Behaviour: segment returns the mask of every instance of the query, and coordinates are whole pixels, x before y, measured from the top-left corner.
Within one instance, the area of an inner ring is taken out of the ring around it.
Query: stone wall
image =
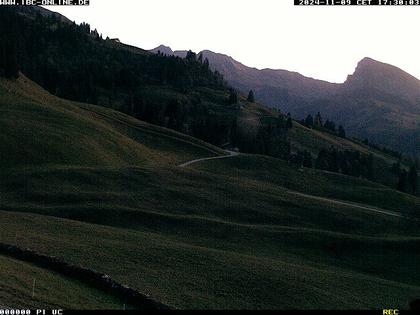
[[[119,298],[129,306],[142,310],[155,310],[170,309],[172,308],[155,300],[147,295],[143,294],[138,291],[115,281],[108,275],[86,268],[69,264],[58,258],[44,255],[29,249],[22,249],[16,246],[0,243],[0,255],[6,256],[31,263],[38,266],[61,274],[67,277],[78,280],[90,286],[94,287]]]

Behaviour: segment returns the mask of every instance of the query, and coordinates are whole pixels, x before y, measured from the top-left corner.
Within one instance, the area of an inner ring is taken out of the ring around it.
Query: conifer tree
[[[417,193],[418,183],[418,179],[417,170],[414,164],[410,168],[408,175],[408,182],[410,186],[412,192],[415,196]]]
[[[308,127],[313,127],[314,123],[314,121],[312,115],[309,114],[306,118],[305,121],[305,125]]]
[[[406,192],[407,184],[407,174],[406,170],[402,170],[400,174],[398,179],[397,188],[399,191]]]
[[[303,166],[305,167],[312,168],[313,166],[312,156],[310,152],[306,150],[305,150],[303,154]]]
[[[255,102],[255,98],[253,90],[250,90],[247,98],[247,101],[251,102]]]
[[[290,117],[288,117],[286,124],[286,128],[287,130],[292,129],[293,125],[292,118]]]
[[[324,170],[328,170],[329,165],[328,164],[328,154],[327,150],[323,149],[321,149],[318,154],[317,158],[315,162],[315,167],[318,169]]]
[[[315,117],[314,123],[314,127],[318,129],[322,128],[323,124],[322,122],[322,118],[320,113],[319,111]]]
[[[375,177],[374,172],[374,159],[372,153],[370,153],[367,159],[367,178],[370,180],[374,180]]]
[[[346,134],[344,129],[342,125],[339,125],[338,132],[338,136],[344,138],[346,137]]]
[[[231,88],[229,91],[229,98],[228,100],[229,104],[236,104],[238,101],[238,97],[237,92],[236,90]]]
[[[204,63],[203,64],[206,69],[209,69],[209,62],[208,58],[205,58]]]
[[[190,50],[187,53],[187,54],[185,59],[189,61],[195,61],[197,56],[196,57],[196,53],[195,53]]]

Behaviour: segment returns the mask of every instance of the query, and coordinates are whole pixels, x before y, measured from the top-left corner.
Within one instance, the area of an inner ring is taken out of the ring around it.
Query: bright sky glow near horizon
[[[420,28],[420,6],[396,6],[380,7],[376,6],[338,7],[298,7],[293,5],[293,0],[159,0],[155,1],[135,0],[91,0],[90,7],[66,7],[50,6],[45,8],[58,12],[79,23],[86,22],[105,36],[120,38],[122,42],[145,49],[151,49],[163,44],[175,50],[192,50],[196,52],[206,49],[229,55],[248,66],[259,68],[283,69],[298,72],[306,76],[333,82],[342,82],[352,73],[358,63],[364,56],[395,65],[420,79],[420,43],[417,35]]]

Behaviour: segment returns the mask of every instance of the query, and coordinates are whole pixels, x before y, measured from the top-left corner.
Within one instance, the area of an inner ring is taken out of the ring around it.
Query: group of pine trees
[[[0,34],[0,74],[10,78],[16,77],[19,68],[26,75],[52,93],[60,97],[119,109],[128,114],[149,122],[186,132],[215,144],[220,144],[231,136],[232,120],[209,111],[195,91],[201,87],[224,93],[229,89],[221,74],[210,69],[208,60],[190,50],[185,58],[148,53],[139,49],[116,43],[108,38],[104,40],[97,30],[91,30],[90,24],[84,23],[79,25],[66,21],[55,15],[46,15],[22,10],[30,10],[23,7],[0,10],[0,28],[7,31]],[[145,92],[151,88],[155,90],[168,90],[183,95],[182,101],[175,96],[166,100],[162,97],[156,98]],[[231,103],[238,103],[238,93],[230,88]],[[27,18],[31,13],[34,18]]]
[[[396,188],[400,191],[416,195],[418,194],[418,174],[419,164],[417,159],[411,166],[408,171],[404,168],[402,168],[400,162],[394,163],[392,167],[392,171],[397,177],[397,181]]]
[[[358,151],[353,151],[347,150],[343,151],[339,151],[333,148],[329,149],[330,150],[321,149],[315,161],[315,166],[316,168],[333,172],[337,172],[356,177],[361,177],[366,178],[370,180],[374,180],[374,159],[372,154],[367,155],[363,154]]]
[[[230,105],[234,105],[237,104],[239,99],[238,97],[238,93],[235,89],[231,88],[229,90],[228,104]]]
[[[258,122],[258,128],[255,130],[247,128],[240,128],[235,124],[231,135],[231,144],[236,147],[242,152],[258,154],[262,154],[287,160],[290,158],[291,152],[291,145],[289,131],[293,126],[290,118],[280,114],[279,116],[266,123]]]
[[[362,177],[371,180],[375,180],[374,171],[374,159],[372,154],[366,155],[362,154],[358,151],[352,151],[348,150],[340,151],[332,147],[329,149],[321,149],[316,158],[313,158],[311,153],[307,150],[303,151],[299,151],[291,157],[291,162],[300,166],[301,166],[334,172],[357,177]]]
[[[313,168],[314,166],[313,158],[311,153],[307,150],[300,150],[295,153],[296,154],[291,155],[290,160],[292,163],[300,167]]]
[[[170,97],[166,100],[162,97],[153,97],[139,90],[127,97],[122,107],[122,111],[143,121],[173,129],[193,136],[216,145],[220,145],[230,141],[231,134],[236,122],[233,117],[220,115],[216,112],[211,112],[201,98],[200,94],[195,92],[189,93],[188,96],[181,99],[176,96]]]
[[[367,139],[365,139],[361,142],[369,147],[375,149],[391,156],[400,160],[402,157],[402,153],[392,149],[390,149],[386,147],[378,145],[372,142]]]
[[[101,105],[117,107],[121,105],[120,100],[131,94],[143,86],[152,85],[164,85],[185,93],[199,86],[222,90],[226,89],[226,84],[221,75],[210,70],[208,64],[191,52],[186,59],[173,56],[166,56],[151,54],[129,46],[117,45],[112,40],[104,40],[97,30],[92,31],[89,24],[84,23],[80,25],[63,20],[55,15],[44,15],[32,13],[34,18],[29,18],[19,11],[25,8],[20,8],[1,9],[0,16],[0,26],[2,30],[8,30],[1,33],[0,58],[0,66],[5,76],[15,77],[19,69],[29,77],[55,95],[77,101],[95,103]]]
[[[337,128],[335,122],[332,121],[327,119],[324,124],[322,117],[319,111],[315,116],[315,118],[310,114],[308,114],[308,115],[305,119],[301,120],[301,124],[309,128],[311,128],[328,132],[339,136],[340,137],[344,138],[346,137],[346,133],[344,127],[340,124]]]

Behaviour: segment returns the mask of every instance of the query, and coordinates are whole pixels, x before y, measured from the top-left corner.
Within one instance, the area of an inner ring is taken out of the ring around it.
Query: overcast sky
[[[146,49],[151,49],[161,44],[169,45],[173,50],[190,49],[197,52],[207,49],[229,55],[248,66],[259,68],[285,69],[299,72],[307,76],[334,82],[343,82],[353,72],[358,61],[367,56],[399,67],[420,79],[420,40],[417,35],[420,28],[420,7],[295,7],[292,0],[112,0],[91,0],[90,7],[48,7],[48,9],[59,12],[77,22],[87,22],[105,36],[118,37],[122,42]]]

